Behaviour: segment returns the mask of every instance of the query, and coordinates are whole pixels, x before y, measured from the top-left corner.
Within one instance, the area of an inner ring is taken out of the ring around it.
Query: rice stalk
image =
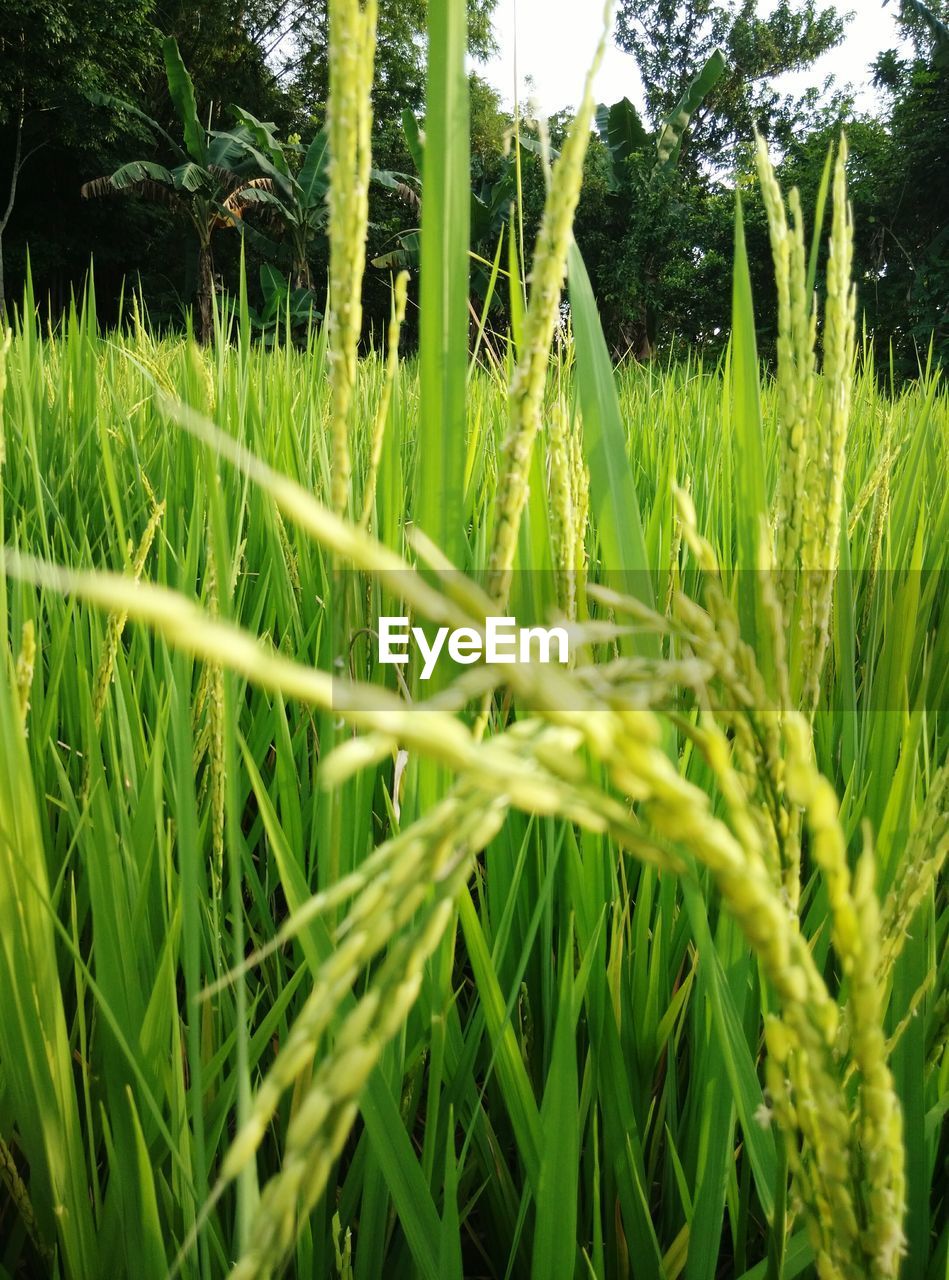
[[[490,563],[489,592],[501,608],[508,598],[521,518],[528,495],[528,478],[534,441],[541,425],[551,342],[556,328],[575,211],[578,202],[594,110],[593,83],[604,54],[612,12],[612,0],[608,0],[604,12],[604,31],[585,82],[583,97],[550,180],[536,241],[531,276],[531,291],[523,328],[523,340],[508,392],[509,420],[501,456]]]
[[[42,1238],[28,1190],[19,1172],[13,1155],[6,1143],[0,1137],[0,1179],[15,1207],[25,1230],[37,1251],[48,1267],[52,1263],[52,1252]]]
[[[806,474],[801,562],[803,571],[802,646],[799,662],[802,709],[812,717],[817,708],[822,674],[830,638],[830,619],[840,542],[846,445],[849,423],[854,358],[856,294],[851,279],[853,243],[852,217],[846,194],[847,141],[842,137],[834,169],[832,226],[827,267],[827,294],[823,330],[824,359],[817,448],[809,458]]]
[[[930,783],[925,803],[900,862],[897,875],[882,907],[880,926],[880,943],[877,981],[884,987],[888,984],[895,964],[907,943],[910,928],[921,904],[937,882],[949,853],[949,760],[937,770]]]
[[[25,732],[30,703],[30,696],[33,680],[36,657],[35,631],[33,621],[28,619],[23,625],[22,632],[21,648],[16,661],[16,685],[18,705],[21,724]]]
[[[401,271],[396,278],[393,289],[393,303],[387,337],[387,355],[381,395],[377,406],[370,437],[370,448],[362,511],[359,522],[360,528],[368,528],[374,503],[379,466],[381,460],[385,430],[392,390],[399,367],[399,341],[406,310],[409,275],[408,271]]]
[[[333,452],[332,509],[340,515],[349,505],[351,473],[351,416],[362,315],[361,288],[366,255],[372,116],[371,93],[375,52],[377,0],[329,0],[329,95],[327,103],[327,127],[330,147],[329,238],[330,252],[328,322],[328,355],[331,409],[330,426]]]
[[[786,615],[791,613],[790,587],[798,567],[804,533],[807,465],[818,444],[814,441],[816,307],[807,294],[807,267],[802,214],[797,189],[791,190],[789,223],[784,200],[764,143],[760,135],[756,137],[756,164],[768,222],[778,299],[777,368],[777,410],[780,431],[777,486],[772,517],[776,544],[776,556],[782,591],[781,603]]]
[[[223,667],[217,661],[206,664],[207,680],[208,736],[207,744],[211,817],[211,877],[212,899],[215,903],[219,900],[222,890],[225,843],[225,814],[226,776],[224,742],[224,708],[225,696]],[[217,578],[217,563],[209,541],[207,556],[207,578],[208,616],[214,621],[220,616],[220,605]]]
[[[106,625],[106,636],[93,686],[92,704],[93,722],[96,729],[100,728],[120,644],[128,618],[128,612],[120,607],[109,613]],[[165,502],[156,503],[152,494],[152,512],[133,555],[130,547],[131,581],[137,583],[141,577],[157,530],[165,511]],[[80,795],[87,796],[90,782],[90,760],[87,755]]]
[[[585,539],[588,514],[588,478],[577,433],[569,429],[566,406],[559,400],[552,410],[548,424],[548,480],[551,522],[550,536],[555,555],[559,609],[568,620],[575,620],[577,615],[577,588],[585,569]]]

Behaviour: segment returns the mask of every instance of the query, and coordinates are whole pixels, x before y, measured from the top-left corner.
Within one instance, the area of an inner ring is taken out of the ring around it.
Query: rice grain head
[[[528,494],[528,479],[534,442],[541,425],[551,343],[558,321],[560,300],[576,207],[578,202],[594,110],[594,80],[603,59],[613,6],[609,0],[604,11],[604,32],[586,81],[582,100],[552,174],[534,250],[530,296],[523,332],[523,344],[508,390],[508,429],[503,445],[494,518],[494,535],[490,561],[489,592],[501,609],[508,598],[521,518]]]
[[[327,105],[327,124],[330,151],[329,230],[330,259],[328,317],[328,354],[331,404],[330,423],[333,457],[331,506],[335,512],[343,515],[349,506],[351,473],[351,419],[362,318],[361,294],[368,224],[368,198],[371,156],[372,89],[377,19],[377,0],[329,0],[329,95]]]

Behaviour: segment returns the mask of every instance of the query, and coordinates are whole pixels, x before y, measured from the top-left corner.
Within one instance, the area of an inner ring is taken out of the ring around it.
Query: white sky
[[[526,75],[534,78],[534,96],[540,111],[548,115],[564,107],[575,106],[579,100],[586,70],[598,42],[603,10],[600,0],[500,0],[493,18],[499,54],[478,71],[511,103],[515,86],[515,45],[518,81],[523,99]],[[804,72],[780,77],[779,87],[798,92],[834,74],[838,83],[852,83],[858,91],[858,106],[869,111],[873,109],[875,94],[869,79],[869,64],[882,49],[899,45],[893,18],[898,0],[891,0],[886,8],[877,0],[838,0],[838,10],[854,12],[842,44]],[[597,101],[611,103],[626,95],[642,107],[641,90],[634,58],[621,52],[611,41],[596,84]],[[771,4],[760,5],[767,12]]]

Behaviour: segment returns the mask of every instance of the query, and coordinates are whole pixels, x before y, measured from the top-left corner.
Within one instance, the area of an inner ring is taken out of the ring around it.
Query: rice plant
[[[465,225],[455,205],[466,154],[463,2],[433,6],[422,245],[420,356],[398,358],[407,281],[395,281],[388,349],[357,358],[375,7],[345,0],[331,4],[331,309],[305,346],[253,344],[246,306],[215,316],[216,343],[156,336],[140,309],[129,332],[98,333],[88,299],[51,335],[26,316],[0,344],[0,633],[0,965],[0,1265],[10,1276],[422,1276],[879,1278],[943,1275],[946,1264],[947,813],[945,568],[949,402],[934,371],[896,396],[880,389],[870,350],[856,351],[845,142],[828,163],[828,291],[818,309],[799,199],[785,200],[759,147],[779,298],[779,363],[773,380],[760,372],[739,209],[732,340],[723,365],[612,366],[570,224],[592,107],[589,90],[550,181],[524,318],[486,360],[469,360]],[[491,615],[558,621],[571,633],[571,663],[447,666],[428,684],[415,658],[398,671],[379,662],[375,640],[383,614],[482,633]],[[556,324],[566,278],[570,324]]]

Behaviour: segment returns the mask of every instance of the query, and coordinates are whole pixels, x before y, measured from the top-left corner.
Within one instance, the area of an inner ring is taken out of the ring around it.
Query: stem
[[[0,223],[0,317],[5,316],[5,284],[2,247],[2,239],[14,207],[19,173],[21,168],[22,154],[22,141],[25,112],[25,93],[21,89],[20,109],[17,121],[14,155],[7,205]]]
[[[777,1163],[775,1182],[775,1201],[768,1246],[768,1264],[766,1280],[783,1280],[787,1233],[787,1153],[783,1140],[779,1137],[776,1143]]]
[[[199,246],[197,302],[199,323],[198,330],[199,341],[206,344],[210,341],[213,333],[213,299],[214,289],[213,262],[210,241],[203,238]]]

